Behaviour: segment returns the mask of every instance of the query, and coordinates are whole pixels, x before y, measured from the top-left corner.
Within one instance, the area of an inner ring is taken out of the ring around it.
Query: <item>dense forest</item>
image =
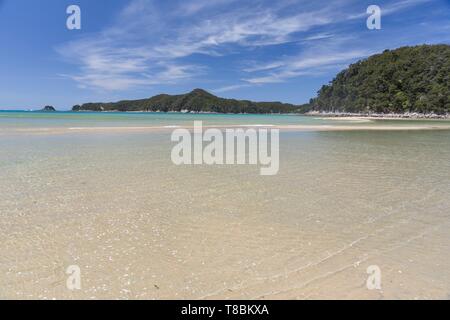
[[[450,112],[450,45],[423,45],[412,47],[404,47],[394,50],[389,50],[353,64],[347,69],[339,73],[331,83],[322,87],[317,98],[311,100],[310,105],[302,108],[317,111],[359,113],[404,113],[408,112],[444,114]]]
[[[287,113],[296,112],[299,107],[291,104],[286,104],[279,102],[254,102],[246,100],[239,100],[219,98],[201,89],[196,89],[188,94],[178,95],[171,95],[161,94],[148,99],[123,101],[112,103],[90,103],[74,106],[72,111],[135,111],[188,112],[204,112],[227,113]]]

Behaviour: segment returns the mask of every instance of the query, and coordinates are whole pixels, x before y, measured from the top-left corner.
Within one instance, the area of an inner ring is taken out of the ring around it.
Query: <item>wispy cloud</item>
[[[266,61],[262,59],[241,69],[240,82],[224,86],[215,90],[217,92],[229,91],[253,85],[280,82],[295,77],[317,73],[324,69],[344,64],[365,56],[368,52],[353,46],[333,47],[339,35],[333,26],[366,15],[366,13],[354,14],[354,0],[332,1],[314,3],[294,0],[281,0],[274,3],[263,0],[251,0],[247,1],[227,0],[208,1],[204,0],[160,2],[151,0],[131,0],[116,17],[115,23],[102,31],[62,45],[58,48],[58,52],[69,61],[78,66],[78,73],[66,76],[77,82],[81,87],[106,90],[124,90],[161,84],[172,84],[193,79],[208,72],[208,65],[203,64],[203,59],[191,59],[196,55],[204,55],[217,58],[263,48],[286,45],[294,43],[308,44],[309,50],[299,49],[299,53]],[[404,0],[391,3],[384,8],[384,12],[392,13],[430,0]]]
[[[220,88],[212,89],[211,91],[215,93],[221,93],[225,92],[232,91],[243,88],[251,86],[250,84],[236,84],[238,85],[233,85],[221,87]]]
[[[303,41],[310,41],[321,40],[331,38],[335,37],[334,36],[334,34],[330,33],[318,33],[320,34],[315,34],[308,36],[303,39]]]
[[[79,73],[70,77],[84,87],[112,90],[125,90],[132,87],[171,82],[192,78],[199,74],[196,70],[205,69],[182,60],[194,54],[220,56],[237,49],[231,46],[246,47],[257,47],[280,44],[291,41],[294,33],[307,31],[316,26],[325,25],[332,21],[332,9],[319,9],[312,11],[289,14],[282,14],[275,8],[258,5],[259,1],[236,6],[224,12],[216,12],[212,9],[234,2],[231,0],[220,0],[216,2],[210,2],[198,0],[182,4],[177,8],[184,8],[183,12],[168,13],[150,0],[132,0],[117,17],[117,23],[101,32],[60,46],[57,51],[69,61],[79,65]],[[185,18],[186,16],[206,9],[211,16],[207,19]]]
[[[176,13],[183,16],[184,15],[190,15],[197,14],[202,11],[209,9],[213,7],[223,6],[231,4],[239,0],[217,0],[213,1],[209,0],[191,0],[193,1],[188,1],[181,3],[176,11]]]
[[[403,0],[399,1],[394,1],[393,3],[389,3],[386,5],[381,6],[381,12],[383,17],[390,15],[399,11],[403,10],[425,3],[432,1],[433,0]],[[367,16],[365,12],[361,12],[357,14],[353,13],[347,16],[349,20],[362,18]]]
[[[368,55],[367,51],[350,51],[346,52],[327,52],[313,56],[307,56],[303,57],[291,58],[271,64],[272,65],[279,65],[275,68],[270,73],[263,76],[259,76],[243,79],[250,84],[256,84],[277,83],[285,81],[287,79],[304,75],[314,75],[321,72],[325,68],[337,67]],[[266,70],[265,66],[261,66],[258,70]]]

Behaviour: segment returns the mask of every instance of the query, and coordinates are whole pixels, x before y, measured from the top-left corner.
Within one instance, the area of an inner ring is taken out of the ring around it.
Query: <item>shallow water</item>
[[[305,124],[324,123],[324,121],[310,117],[305,117],[285,115],[242,115],[200,114],[160,113],[132,113],[110,112],[105,113],[91,112],[59,112],[55,113],[35,112],[0,112],[0,128],[35,127],[48,128],[63,127],[86,127],[97,126],[106,127],[110,126],[114,127],[153,126],[192,125],[194,120],[203,121],[205,125],[242,124],[254,123],[259,124]]]
[[[97,127],[123,127],[127,128],[140,127],[185,126],[192,125],[194,121],[203,121],[204,125],[275,125],[279,126],[294,125],[330,125],[335,126],[346,125],[359,125],[362,123],[373,126],[380,125],[404,126],[411,125],[444,125],[450,127],[450,120],[379,120],[373,121],[365,119],[359,120],[340,118],[325,118],[309,116],[287,115],[265,115],[243,114],[236,115],[230,114],[192,114],[170,113],[132,113],[110,112],[103,113],[93,112],[54,112],[56,113],[42,112],[0,111],[0,132],[10,129],[50,128]]]
[[[450,294],[450,131],[282,131],[280,138],[280,170],[277,176],[260,176],[258,166],[174,166],[170,159],[170,132],[66,132],[62,134],[37,134],[26,132],[0,135],[0,298],[122,298],[139,299],[224,298],[275,299],[358,298],[365,299],[448,298]],[[0,131],[9,132],[17,128],[33,128],[95,126],[190,125],[195,118],[211,125],[317,123],[327,125],[332,121],[294,116],[254,116],[127,114],[21,114],[0,113]],[[81,270],[82,290],[72,292],[66,288],[66,268],[77,264]],[[381,290],[367,290],[367,267],[377,265],[382,273]]]

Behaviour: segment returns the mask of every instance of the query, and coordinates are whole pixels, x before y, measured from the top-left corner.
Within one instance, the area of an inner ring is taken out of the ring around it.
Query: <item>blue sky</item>
[[[36,109],[49,104],[61,109],[70,109],[72,105],[86,102],[144,98],[160,93],[183,93],[199,87],[221,96],[262,101],[306,102],[315,95],[318,89],[351,63],[381,51],[407,45],[443,43],[450,44],[450,0],[401,0],[397,1],[327,0],[304,1],[300,0],[193,0],[173,1],[151,0],[0,0],[0,109]],[[80,6],[82,14],[82,30],[68,30],[66,26],[66,8],[73,4]],[[367,30],[367,8],[372,3],[382,8],[382,30]]]

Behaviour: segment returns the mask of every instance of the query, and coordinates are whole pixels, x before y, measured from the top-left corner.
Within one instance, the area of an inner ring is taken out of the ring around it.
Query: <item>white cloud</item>
[[[225,92],[232,91],[243,88],[252,86],[249,84],[238,84],[234,85],[226,86],[223,87],[211,90],[212,92],[217,93],[221,93]]]
[[[303,39],[303,41],[310,41],[321,40],[330,38],[334,37],[334,35],[330,33],[321,33],[317,34],[311,35]]]
[[[405,9],[428,2],[432,1],[430,0],[403,0],[401,1],[396,1],[392,3],[389,3],[385,5],[380,5],[381,12],[382,16],[386,16]],[[352,14],[348,15],[347,18],[349,20],[358,19],[367,17],[367,13],[365,12],[360,12],[362,13]]]
[[[351,63],[370,55],[373,51],[366,49],[359,49],[355,36],[336,36],[332,38],[325,37],[308,45],[300,54],[289,56],[252,66],[243,70],[252,75],[251,77],[245,77],[242,81],[252,84],[280,83],[292,78],[306,75],[310,76],[322,74],[324,71],[339,70]]]
[[[101,32],[63,45],[58,50],[67,60],[78,65],[80,72],[70,77],[86,87],[114,90],[128,89],[132,87],[171,82],[190,78],[198,74],[192,64],[185,65],[182,59],[197,53],[212,56],[220,56],[226,54],[231,50],[228,46],[252,47],[279,44],[290,41],[291,34],[308,30],[315,26],[324,25],[331,21],[332,14],[330,10],[320,10],[283,15],[276,11],[276,7],[252,6],[256,3],[240,4],[227,11],[210,13],[210,10],[227,4],[235,0],[221,0],[214,3],[200,0],[183,3],[184,15],[207,10],[209,14],[207,19],[185,18],[179,13],[169,13],[151,0],[132,0],[117,17],[117,23]],[[168,74],[173,76],[170,80]]]
[[[214,7],[231,4],[232,3],[237,1],[239,0],[213,0],[215,1],[209,0],[193,0],[189,1],[186,1],[180,4],[176,13],[180,15],[191,15],[196,14],[204,10]]]
[[[281,0],[274,3],[263,0],[251,0],[247,1],[227,0],[208,1],[202,0],[161,2],[150,0],[131,0],[117,16],[114,24],[100,32],[65,44],[58,48],[59,53],[69,61],[77,65],[79,71],[69,77],[84,87],[108,90],[126,90],[130,88],[160,84],[170,84],[188,80],[205,73],[206,66],[202,65],[202,61],[197,59],[195,63],[188,59],[195,54],[221,57],[231,54],[239,54],[246,50],[296,42],[321,43],[328,40],[332,45],[336,38],[335,30],[322,30],[357,17],[348,14],[352,0],[340,1],[328,1],[326,6],[320,2],[308,2],[288,0]],[[336,55],[322,54],[328,49],[317,46],[305,54],[284,58],[264,63],[258,62],[240,71],[259,74],[245,79],[245,85],[285,81],[289,78],[311,73],[313,68],[321,68],[347,61],[360,56],[361,52],[349,48],[331,51]],[[404,0],[393,4],[384,9],[390,12],[397,11],[428,0]],[[226,91],[236,89],[244,84],[234,84],[217,90]]]

